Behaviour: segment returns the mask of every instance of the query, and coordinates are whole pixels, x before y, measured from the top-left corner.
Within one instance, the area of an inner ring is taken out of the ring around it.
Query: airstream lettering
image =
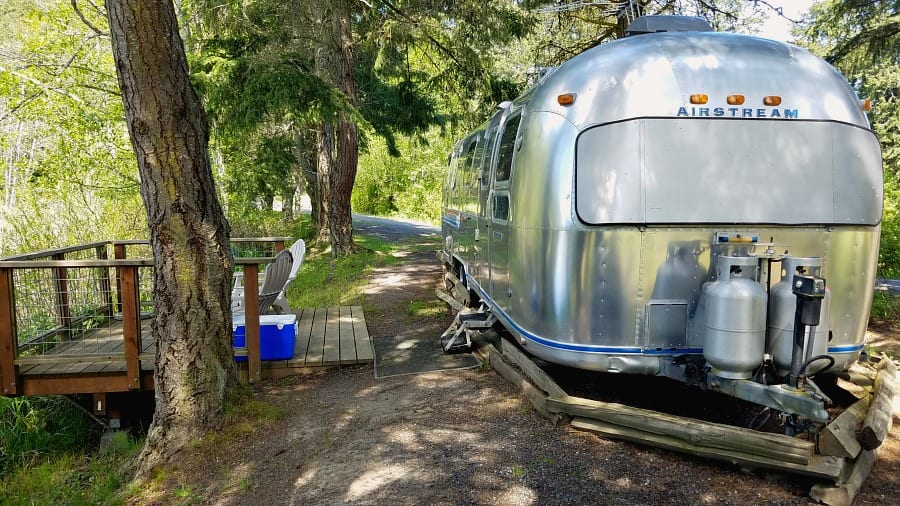
[[[727,108],[719,107],[711,108],[680,107],[676,115],[680,117],[726,117],[735,118],[739,117],[748,118],[780,118],[795,119],[799,118],[799,113],[798,109],[756,108]]]
[[[663,376],[714,389],[776,409],[800,420],[826,421],[823,399],[811,376],[845,370],[860,357],[869,312],[879,243],[883,190],[880,148],[854,90],[830,65],[802,48],[754,37],[697,30],[698,22],[672,22],[673,30],[636,35],[590,49],[561,65],[514,101],[502,103],[488,121],[457,144],[450,159],[443,203],[443,261],[456,292],[472,307],[469,321],[498,322],[530,353],[547,361],[589,370]],[[448,334],[446,347],[455,347],[457,332]]]

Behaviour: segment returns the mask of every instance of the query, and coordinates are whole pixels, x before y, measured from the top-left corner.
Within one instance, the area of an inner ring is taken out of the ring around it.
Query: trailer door
[[[504,122],[499,138],[499,142],[489,202],[491,212],[490,225],[490,291],[492,299],[503,309],[509,309],[510,286],[509,279],[509,236],[511,217],[510,198],[509,189],[518,130],[521,118],[521,109],[509,114]]]

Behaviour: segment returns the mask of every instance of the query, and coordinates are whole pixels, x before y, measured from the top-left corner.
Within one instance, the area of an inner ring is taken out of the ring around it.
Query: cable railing
[[[0,376],[3,395],[32,394],[22,380],[33,376],[90,375],[124,375],[127,389],[142,388],[141,370],[152,371],[155,353],[154,344],[149,336],[149,319],[153,312],[152,302],[153,262],[148,241],[105,241],[0,258]],[[236,268],[245,278],[248,308],[256,308],[257,293],[250,286],[258,286],[259,265],[269,263],[289,238],[271,237],[267,238],[235,238],[231,241]],[[259,379],[259,317],[247,311],[247,353],[251,381]]]

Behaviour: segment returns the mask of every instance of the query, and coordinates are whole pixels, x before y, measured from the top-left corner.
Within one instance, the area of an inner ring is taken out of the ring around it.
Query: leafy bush
[[[30,464],[44,458],[69,452],[80,452],[97,439],[100,430],[87,415],[61,397],[55,396],[45,397],[18,397],[14,398],[0,397],[0,475],[24,464]]]

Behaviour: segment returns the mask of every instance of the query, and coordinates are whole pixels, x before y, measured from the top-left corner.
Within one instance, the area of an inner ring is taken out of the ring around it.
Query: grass
[[[93,456],[72,453],[55,456],[38,465],[24,466],[17,469],[0,479],[0,502],[5,505],[59,504],[74,505],[116,505],[124,503],[124,498],[119,492],[128,478],[127,473],[128,463],[140,450],[142,442],[133,440],[123,433],[114,442],[111,451],[103,452]]]
[[[397,246],[373,237],[359,235],[354,237],[361,250],[358,254],[338,259],[332,259],[329,252],[311,247],[296,278],[289,287],[287,297],[291,306],[310,308],[343,305],[362,305],[362,291],[366,283],[368,274],[374,269],[398,263],[402,259],[396,254]]]
[[[407,306],[406,311],[408,316],[413,317],[437,317],[445,315],[447,312],[447,304],[438,299],[431,299],[426,301],[411,301]]]

